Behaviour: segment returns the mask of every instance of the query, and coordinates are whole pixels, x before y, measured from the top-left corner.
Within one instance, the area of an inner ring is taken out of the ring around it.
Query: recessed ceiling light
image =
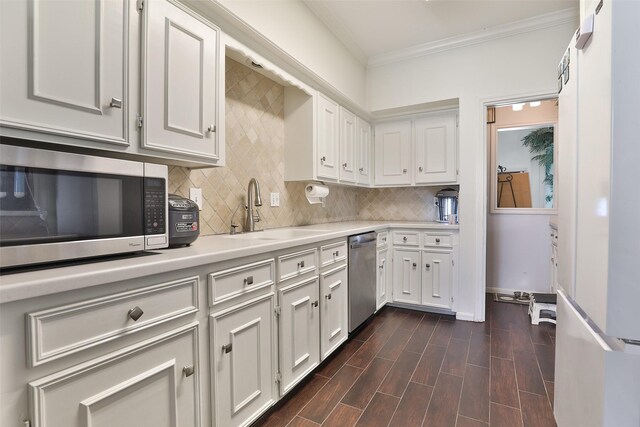
[[[530,107],[537,107],[541,105],[541,101],[534,101],[529,103]]]
[[[516,103],[518,104],[513,104],[512,107],[513,111],[519,111],[523,110],[524,104],[525,103]]]

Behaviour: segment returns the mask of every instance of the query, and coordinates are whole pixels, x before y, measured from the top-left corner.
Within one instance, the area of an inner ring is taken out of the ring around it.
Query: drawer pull
[[[313,302],[312,305],[314,307],[318,307],[319,304],[317,300]]]
[[[248,276],[248,277],[244,279],[244,284],[247,285],[252,285],[254,281],[253,276]]]
[[[384,266],[382,263],[380,266],[379,264],[379,269],[383,269],[384,267]]]
[[[128,315],[133,321],[137,321],[144,313],[142,309],[140,307],[136,306],[128,311]]]
[[[232,344],[230,343],[225,345],[224,346],[223,344],[222,349],[226,355],[232,351]]]
[[[339,255],[339,251],[337,251],[333,253],[334,258],[335,257],[338,257]]]
[[[327,294],[326,296],[325,294],[325,298],[328,300],[332,299],[332,295],[331,294]]]
[[[112,108],[122,109],[122,100],[120,99],[115,98],[111,98],[111,101],[109,105]]]
[[[302,261],[297,264],[298,266],[298,268],[303,268],[305,267],[305,263],[306,262]]]
[[[207,128],[207,130],[209,133],[213,133],[216,132],[216,126],[212,124]]]
[[[407,242],[407,238],[405,235],[403,238],[403,242],[407,243],[405,242]]]
[[[415,268],[417,267],[417,263],[414,263],[412,264],[414,269]]]
[[[436,238],[435,241],[436,243],[440,243],[440,238]]]
[[[426,269],[430,269],[430,264],[426,264]]]
[[[182,370],[185,377],[189,377],[193,375],[195,371],[194,366],[192,365],[190,366],[184,366]]]

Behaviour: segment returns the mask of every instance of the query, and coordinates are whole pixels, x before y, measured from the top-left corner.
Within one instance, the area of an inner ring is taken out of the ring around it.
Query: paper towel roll
[[[305,194],[310,204],[321,203],[324,197],[328,196],[329,192],[329,188],[325,185],[313,184],[308,184],[305,188]]]

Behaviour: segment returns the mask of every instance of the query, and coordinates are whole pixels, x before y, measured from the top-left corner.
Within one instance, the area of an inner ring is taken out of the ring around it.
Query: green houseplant
[[[552,170],[554,159],[554,128],[550,126],[535,129],[522,138],[522,145],[530,150],[528,151],[534,155],[531,160],[537,161],[539,165],[544,167],[545,173],[544,183],[549,185],[551,192],[544,198],[549,203],[553,197],[553,170]]]

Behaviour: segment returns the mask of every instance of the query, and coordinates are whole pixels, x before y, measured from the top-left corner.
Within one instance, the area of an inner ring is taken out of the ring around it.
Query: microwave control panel
[[[145,222],[144,227],[145,231],[145,235],[165,234],[167,200],[165,186],[165,180],[161,178],[145,178],[144,181],[144,218]]]

